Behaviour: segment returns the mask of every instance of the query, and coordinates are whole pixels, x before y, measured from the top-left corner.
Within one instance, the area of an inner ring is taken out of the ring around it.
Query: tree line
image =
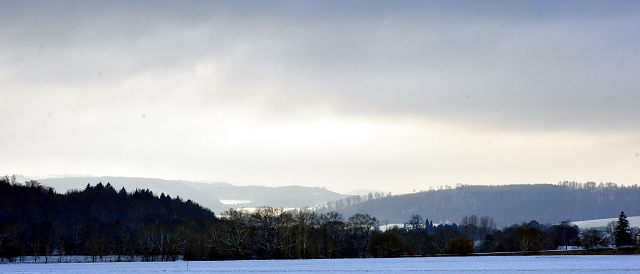
[[[315,208],[316,211],[324,212],[337,211],[365,202],[392,196],[390,192],[386,194],[383,192],[371,192],[366,195],[354,195],[333,201],[328,201],[326,204],[317,206]]]
[[[121,256],[123,261],[138,258],[149,260],[173,260],[180,258],[191,260],[266,259],[389,257],[408,255],[451,254],[466,254],[475,252],[530,251],[554,249],[558,246],[581,245],[593,240],[597,244],[600,239],[587,239],[579,234],[578,228],[567,222],[551,225],[543,225],[533,221],[498,229],[492,217],[465,216],[458,224],[437,224],[416,214],[412,215],[403,226],[380,231],[380,220],[367,214],[355,214],[347,218],[336,211],[322,213],[309,209],[286,211],[281,208],[263,207],[253,211],[230,209],[219,216],[191,201],[162,194],[158,196],[147,190],[128,192],[123,188],[117,191],[109,184],[87,185],[85,189],[60,194],[36,181],[20,183],[5,176],[0,181],[0,258],[14,258],[24,256],[50,256],[83,255],[95,258],[99,256]],[[630,231],[626,226],[615,231]]]

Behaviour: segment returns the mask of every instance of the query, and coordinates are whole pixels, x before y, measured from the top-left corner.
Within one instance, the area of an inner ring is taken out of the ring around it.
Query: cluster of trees
[[[544,225],[534,221],[513,225],[500,230],[495,228],[495,222],[492,218],[484,216],[479,218],[474,215],[464,217],[459,224],[433,226],[432,221],[427,220],[423,222],[420,215],[415,215],[402,227],[395,227],[375,236],[372,242],[377,243],[379,238],[384,238],[387,243],[386,246],[394,246],[393,250],[385,254],[391,256],[408,255],[453,254],[465,255],[471,253],[506,252],[537,252],[543,250],[553,250],[559,247],[578,246],[594,250],[611,249],[610,245],[615,244],[619,250],[629,251],[635,250],[638,243],[634,240],[639,230],[631,228],[625,214],[621,212],[617,221],[611,229],[611,235],[598,230],[591,230],[581,233],[578,227],[566,221],[551,225]],[[613,239],[606,239],[609,235]]]
[[[22,256],[83,255],[97,256],[110,255],[137,256],[141,255],[158,257],[166,260],[184,253],[188,247],[188,242],[211,224],[217,220],[212,212],[191,201],[184,201],[178,197],[174,198],[163,194],[158,196],[147,190],[138,190],[128,193],[124,188],[117,191],[109,184],[88,185],[84,190],[75,190],[62,194],[56,193],[52,188],[44,186],[35,181],[28,181],[23,184],[16,182],[14,178],[5,177],[0,178],[0,257],[7,258]]]
[[[383,233],[387,239],[395,241],[400,249],[392,255],[459,254],[463,255],[476,252],[507,252],[522,251],[527,252],[552,249],[562,246],[577,245],[580,241],[578,228],[566,222],[554,225],[541,225],[535,221],[506,227],[502,230],[496,229],[495,222],[492,218],[485,216],[479,218],[474,215],[464,217],[460,224],[443,225],[433,226],[432,221],[426,220],[422,223],[420,215],[413,215],[410,220],[402,228],[396,227],[387,230]]]
[[[263,207],[251,212],[240,210],[232,209],[223,213],[219,218],[223,221],[211,228],[211,237],[207,239],[210,244],[207,257],[199,257],[194,259],[243,259],[322,258],[370,257],[370,240],[377,231],[379,223],[375,218],[364,214],[356,214],[345,220],[342,214],[335,212],[320,214],[307,209],[303,210],[285,211],[281,208]]]
[[[578,228],[567,222],[551,225],[542,225],[534,221],[497,230],[495,221],[489,217],[465,216],[460,223],[434,225],[432,221],[415,214],[402,226],[380,231],[378,219],[367,214],[355,214],[348,218],[335,211],[321,213],[308,209],[286,211],[281,208],[263,207],[251,212],[232,208],[217,217],[210,211],[194,203],[162,194],[158,196],[147,190],[128,192],[124,189],[117,191],[109,184],[88,185],[84,190],[73,190],[61,195],[33,180],[22,184],[5,177],[0,179],[0,257],[84,255],[92,256],[119,255],[124,260],[140,257],[152,260],[174,260],[180,255],[189,260],[325,258],[390,257],[405,255],[450,254],[466,254],[474,252],[531,251],[554,249],[558,246],[579,245],[583,242],[598,241],[587,237],[580,238]],[[633,244],[626,218],[622,212],[616,228],[616,240],[621,244]]]
[[[229,210],[220,217],[223,221],[214,228],[216,238],[209,239],[212,257],[199,259],[242,258],[272,259],[281,258],[335,258],[417,256],[436,254],[454,254],[465,255],[470,253],[499,252],[535,252],[543,250],[553,250],[561,246],[580,246],[591,247],[586,240],[595,240],[595,245],[602,244],[602,234],[597,234],[594,239],[588,239],[587,234],[581,234],[578,227],[566,221],[555,224],[540,224],[535,221],[508,226],[500,230],[496,228],[496,222],[490,217],[464,216],[459,224],[436,224],[415,214],[402,226],[395,226],[384,231],[378,230],[379,220],[366,214],[356,214],[345,220],[342,214],[334,211],[322,214],[308,210],[285,211],[277,208],[263,207],[254,212],[239,210]],[[616,245],[634,245],[633,236],[623,212],[615,228]]]

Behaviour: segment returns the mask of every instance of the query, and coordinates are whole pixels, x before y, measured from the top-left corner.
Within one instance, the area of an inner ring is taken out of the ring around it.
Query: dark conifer
[[[624,246],[628,246],[633,245],[633,243],[630,232],[629,221],[628,221],[626,216],[623,211],[622,211],[619,216],[615,229],[615,237],[616,245],[619,247]]]

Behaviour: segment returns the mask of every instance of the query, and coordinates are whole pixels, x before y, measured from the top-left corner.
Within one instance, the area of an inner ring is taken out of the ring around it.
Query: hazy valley
[[[330,201],[338,200],[349,196],[318,187],[291,186],[277,187],[251,186],[236,186],[226,183],[205,183],[147,178],[113,177],[71,177],[67,178],[55,178],[38,180],[41,184],[52,187],[58,192],[63,193],[72,189],[84,189],[88,184],[93,185],[100,183],[105,184],[109,183],[118,190],[123,187],[128,191],[133,191],[137,189],[148,189],[159,195],[163,193],[172,197],[178,196],[184,199],[189,199],[209,209],[218,214],[230,208],[253,208],[265,206],[292,208],[312,207],[325,204]],[[29,178],[20,178],[24,180]]]

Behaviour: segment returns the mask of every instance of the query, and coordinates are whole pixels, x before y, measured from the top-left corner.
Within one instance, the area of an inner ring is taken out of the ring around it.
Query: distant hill
[[[629,216],[640,215],[640,188],[636,185],[629,187],[620,187],[611,183],[603,184],[566,182],[555,185],[548,184],[528,185],[485,186],[462,186],[452,189],[447,189],[394,196],[388,196],[359,203],[333,203],[337,204],[349,204],[349,206],[330,208],[324,210],[337,210],[346,216],[350,216],[356,213],[365,213],[374,216],[383,223],[400,223],[407,222],[413,214],[417,214],[436,223],[459,223],[463,217],[472,215],[493,217],[499,227],[535,220],[541,223],[555,223],[566,220],[585,220],[609,218],[617,217],[622,210]]]
[[[348,196],[317,187],[290,186],[280,187],[248,186],[236,186],[226,183],[204,183],[146,178],[116,177],[72,177],[68,178],[62,178],[42,179],[38,180],[41,184],[55,188],[59,192],[63,193],[71,189],[84,189],[87,184],[95,185],[100,182],[104,184],[109,183],[118,190],[123,187],[128,191],[133,191],[137,189],[148,189],[158,194],[164,193],[173,197],[178,196],[185,199],[189,199],[217,213],[227,210],[232,207],[237,208],[241,207],[250,208],[265,206],[292,208],[321,205],[329,201],[341,199]]]

